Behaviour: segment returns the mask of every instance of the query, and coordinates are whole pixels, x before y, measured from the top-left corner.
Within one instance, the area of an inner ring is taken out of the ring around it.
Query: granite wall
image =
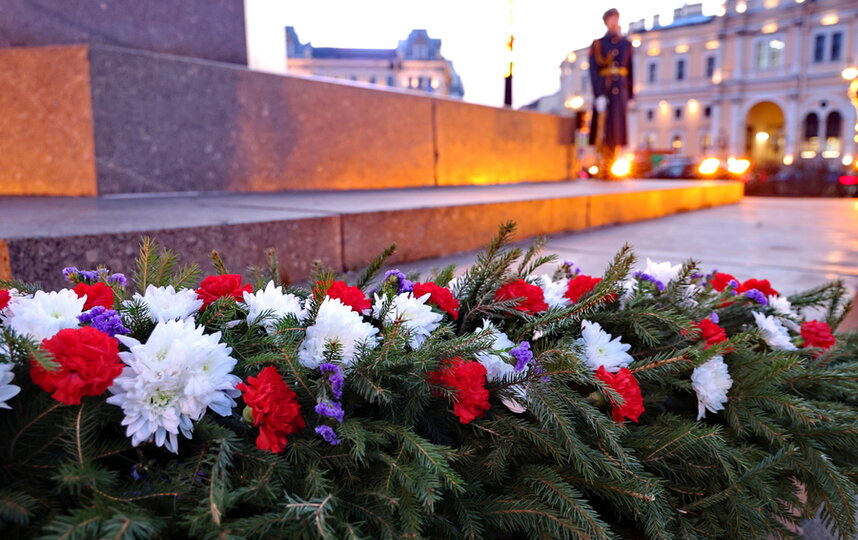
[[[0,9],[0,47],[78,44],[102,44],[247,65],[247,57],[245,31],[244,0],[3,0]]]
[[[52,194],[81,195],[151,192],[375,189],[533,181],[554,181],[570,178],[571,121],[557,116],[480,106],[408,92],[259,72],[224,64],[94,44],[88,47],[0,49],[0,78],[12,55],[23,78],[19,89],[15,78],[6,77],[5,82],[18,96],[35,96],[26,107],[47,111],[58,104],[91,116],[89,137],[94,143],[94,155],[75,150],[80,176],[95,169],[96,189],[59,188]],[[17,184],[0,177],[0,194],[46,194],[45,189],[26,191],[26,182],[45,183],[69,173],[58,158],[72,151],[49,141],[74,139],[50,123],[55,116],[47,113],[45,122],[25,126],[26,118],[15,124],[32,135],[24,150],[16,130],[0,130],[0,148],[15,148],[17,164],[4,174],[22,178]],[[71,83],[84,88],[83,95],[63,95],[63,88]],[[55,90],[33,94],[26,80]],[[54,62],[36,62],[34,58],[57,56]],[[46,144],[39,143],[39,133],[47,134]],[[86,117],[73,122],[76,130]],[[75,63],[62,60],[75,54]]]

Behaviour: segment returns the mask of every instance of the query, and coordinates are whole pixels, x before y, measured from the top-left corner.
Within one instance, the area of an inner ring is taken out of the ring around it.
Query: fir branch
[[[355,285],[356,286],[361,289],[365,288],[377,275],[386,262],[392,255],[396,253],[397,247],[395,243],[388,246],[367,265],[358,278]]]

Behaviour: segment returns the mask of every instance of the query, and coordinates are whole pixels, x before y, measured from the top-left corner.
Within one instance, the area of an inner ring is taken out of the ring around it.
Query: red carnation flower
[[[483,415],[490,407],[488,391],[485,387],[486,383],[486,368],[477,361],[466,361],[459,357],[455,357],[443,361],[444,367],[427,375],[430,383],[454,389],[455,393],[453,411],[461,423],[466,424]]]
[[[84,312],[96,306],[102,306],[107,309],[113,309],[114,299],[114,293],[112,288],[104,283],[99,282],[92,285],[82,282],[76,285],[72,290],[77,294],[78,298],[87,297],[83,307]]]
[[[327,297],[340,300],[345,305],[349,306],[357,313],[362,314],[364,310],[370,309],[372,305],[371,301],[363,292],[359,287],[349,286],[343,281],[334,281],[328,288],[326,294]],[[324,284],[317,282],[317,287]]]
[[[758,280],[753,278],[747,280],[741,284],[741,291],[747,291],[752,289],[756,289],[766,296],[779,296],[778,291],[772,288],[769,280]]]
[[[60,365],[55,371],[48,371],[35,361],[31,360],[31,377],[34,382],[58,401],[67,405],[79,405],[83,396],[96,396],[102,394],[122,371],[123,367],[118,355],[118,341],[107,334],[92,327],[84,327],[75,329],[63,329],[52,337],[43,341],[41,347],[52,354],[53,361]]]
[[[454,320],[458,319],[460,303],[459,300],[453,297],[452,293],[448,288],[439,286],[431,282],[425,283],[414,283],[413,288],[413,293],[414,297],[418,298],[428,293],[430,296],[428,302],[433,304],[450,315]]]
[[[0,290],[0,310],[4,309],[9,303],[11,298],[11,295],[8,290]]]
[[[731,281],[735,281],[738,285],[734,290],[738,293],[745,292],[743,287],[734,276],[724,273],[715,273],[711,281],[713,288],[722,293],[727,287]]]
[[[261,370],[257,377],[248,377],[247,383],[239,383],[235,387],[243,392],[243,399],[252,412],[253,420],[253,425],[259,427],[259,433],[256,440],[256,445],[259,449],[275,453],[282,452],[287,443],[287,435],[300,431],[306,426],[302,417],[296,394],[292,389],[288,387],[275,367],[269,366]]]
[[[831,331],[830,327],[825,321],[806,321],[801,324],[800,332],[804,341],[803,348],[814,347],[824,349],[828,349],[835,345],[836,340]]]
[[[495,301],[499,301],[522,298],[514,307],[514,309],[530,314],[546,311],[548,307],[544,300],[544,293],[542,289],[536,285],[532,285],[521,279],[519,279],[503,286],[496,291],[495,296]]]
[[[623,398],[624,402],[621,406],[612,400],[612,418],[617,422],[623,422],[626,418],[637,423],[640,415],[645,411],[640,387],[638,382],[628,368],[622,368],[616,373],[611,373],[606,370],[604,366],[600,366],[595,374],[598,379],[606,383]]]
[[[705,318],[694,324],[701,332],[701,336],[705,341],[705,348],[708,349],[714,345],[728,340],[728,338],[724,329],[709,319],[709,318]]]
[[[576,302],[584,295],[592,290],[602,279],[581,274],[569,280],[565,296],[567,298],[572,302]]]
[[[241,285],[241,276],[237,274],[225,274],[223,275],[208,276],[201,282],[200,287],[196,291],[198,296],[203,302],[201,309],[206,309],[210,304],[223,297],[233,298],[235,300],[243,300],[243,292],[252,292],[252,288],[250,284]]]

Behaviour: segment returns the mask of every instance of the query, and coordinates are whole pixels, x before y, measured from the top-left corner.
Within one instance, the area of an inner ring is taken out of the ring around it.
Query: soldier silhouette
[[[605,178],[621,147],[627,145],[627,124],[626,119],[628,103],[634,98],[632,64],[633,45],[621,34],[618,9],[610,9],[603,14],[603,21],[608,30],[604,36],[593,41],[589,55],[590,77],[595,99],[590,134],[590,144],[595,145],[599,163],[600,175]]]

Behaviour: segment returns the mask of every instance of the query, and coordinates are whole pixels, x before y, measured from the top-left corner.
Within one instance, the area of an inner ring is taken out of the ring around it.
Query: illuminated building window
[[[842,115],[837,111],[831,111],[826,118],[825,141],[825,151],[830,152],[835,152],[839,153],[841,149],[842,136]]]
[[[754,51],[755,65],[757,69],[768,69],[777,67],[782,65],[783,61],[783,55],[785,44],[783,40],[776,37],[769,37],[756,41]]]
[[[683,146],[683,142],[681,137],[679,134],[675,134],[672,139],[671,144],[672,149],[677,152],[681,150]]]

